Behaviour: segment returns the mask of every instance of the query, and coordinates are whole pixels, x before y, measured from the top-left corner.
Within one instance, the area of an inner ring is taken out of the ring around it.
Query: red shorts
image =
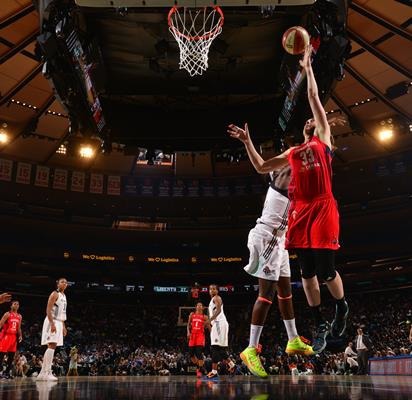
[[[204,334],[200,335],[196,334],[192,334],[190,337],[189,343],[189,347],[194,347],[198,346],[203,347],[205,346],[205,336]]]
[[[337,250],[339,247],[339,215],[336,200],[331,196],[323,196],[317,198],[310,202],[297,200],[294,201],[289,212],[288,225],[288,229],[286,239],[286,249],[304,248],[319,249],[328,249]]]
[[[1,340],[0,343],[0,352],[4,353],[11,352],[16,352],[17,348],[17,336],[14,334],[5,334]]]

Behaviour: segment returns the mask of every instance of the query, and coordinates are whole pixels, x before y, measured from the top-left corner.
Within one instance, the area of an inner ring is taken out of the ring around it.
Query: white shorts
[[[258,224],[249,232],[248,241],[248,246],[250,254],[248,265],[244,268],[246,272],[255,277],[273,281],[278,281],[279,277],[291,277],[288,251],[285,248],[285,241],[286,231],[278,231],[275,235],[271,232],[269,227],[263,224]]]
[[[222,320],[220,321],[212,321],[213,325],[212,324],[211,335],[211,345],[215,345],[223,347],[228,347],[228,341],[229,325],[227,321],[226,320]]]
[[[47,345],[50,343],[56,343],[58,347],[63,345],[63,323],[62,321],[54,320],[54,321],[56,328],[56,332],[52,334],[51,332],[51,328],[50,323],[47,317],[46,317],[44,321],[42,332],[41,346],[42,345]]]

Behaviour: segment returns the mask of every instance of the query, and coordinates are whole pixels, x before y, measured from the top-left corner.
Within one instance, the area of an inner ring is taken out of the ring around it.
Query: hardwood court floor
[[[369,377],[349,376],[274,376],[265,381],[254,377],[238,376],[233,378],[222,377],[217,381],[206,381],[198,380],[194,377],[173,376],[171,377],[92,377],[60,378],[57,383],[37,382],[33,378],[18,379],[7,381],[0,381],[0,400],[69,400],[85,399],[108,400],[139,399],[246,399],[254,400],[285,399],[302,399],[315,400],[319,399],[348,400],[390,400],[394,399],[401,400],[412,399],[412,377],[384,376]]]

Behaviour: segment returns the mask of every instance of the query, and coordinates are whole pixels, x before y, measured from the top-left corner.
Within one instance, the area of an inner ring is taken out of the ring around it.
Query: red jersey
[[[17,335],[18,331],[21,321],[22,318],[20,314],[12,312],[10,312],[9,316],[3,327],[2,332],[5,335]]]
[[[189,347],[204,347],[205,345],[205,341],[204,324],[205,318],[204,314],[199,314],[194,313],[192,316],[191,327],[191,331],[189,341]]]
[[[194,313],[192,316],[191,327],[191,335],[204,335],[204,324],[205,318],[204,314],[198,314]]]
[[[289,191],[292,200],[310,201],[320,196],[329,196],[333,197],[332,190],[332,169],[331,165],[332,159],[332,154],[330,148],[314,135],[309,141],[291,150],[288,157],[292,172],[292,180],[293,184]]]

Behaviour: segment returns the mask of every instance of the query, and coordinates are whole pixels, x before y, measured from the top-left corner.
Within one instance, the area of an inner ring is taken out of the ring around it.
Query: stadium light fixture
[[[95,149],[89,145],[81,145],[79,151],[80,156],[84,158],[90,158],[94,157],[95,153]]]
[[[379,140],[383,142],[388,141],[392,139],[394,134],[392,129],[383,129],[378,133]]]
[[[0,132],[0,144],[5,144],[9,142],[9,136],[6,130],[7,126],[6,122],[1,125]]]

